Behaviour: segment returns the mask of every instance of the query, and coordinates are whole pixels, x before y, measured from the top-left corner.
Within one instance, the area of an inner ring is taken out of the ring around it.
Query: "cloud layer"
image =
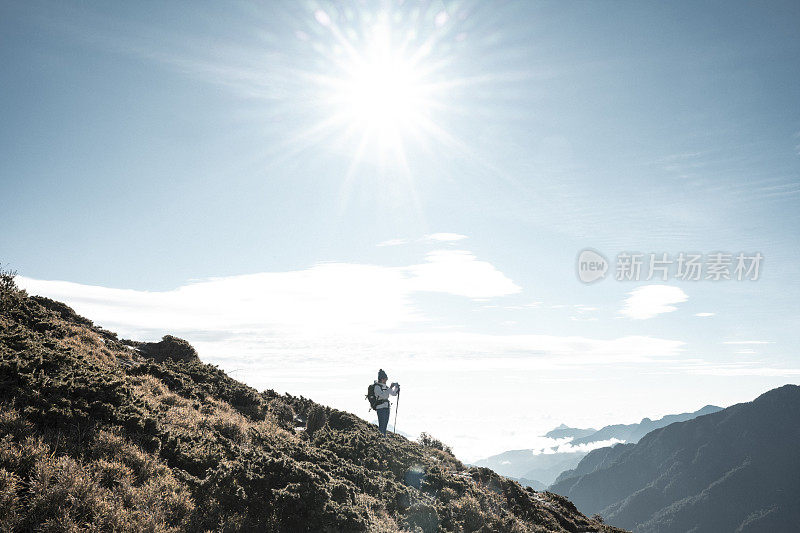
[[[170,291],[157,292],[126,290],[83,285],[61,281],[49,281],[20,278],[21,285],[29,291],[69,302],[82,314],[129,331],[151,329],[224,331],[247,329],[299,332],[312,336],[326,333],[365,332],[389,330],[424,319],[412,303],[413,294],[422,292],[443,293],[472,299],[500,297],[520,292],[520,287],[489,263],[478,259],[468,251],[440,250],[428,253],[425,262],[403,267],[393,267],[347,263],[323,263],[301,271],[269,272],[197,281]]]
[[[578,452],[587,453],[596,449],[612,446],[619,443],[623,443],[626,441],[615,438],[601,440],[574,445],[569,442],[572,439],[563,439],[567,442],[562,442],[551,447],[539,448],[532,451],[533,455],[547,455],[561,453],[574,453]]]
[[[621,315],[634,319],[640,320],[652,318],[660,314],[674,311],[678,308],[671,304],[681,303],[688,300],[687,294],[681,289],[675,286],[661,285],[648,285],[639,287],[628,293],[628,297],[624,302],[622,310],[620,311]]]

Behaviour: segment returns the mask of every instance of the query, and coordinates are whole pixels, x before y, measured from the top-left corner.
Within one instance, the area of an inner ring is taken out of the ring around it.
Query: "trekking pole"
[[[398,389],[397,401],[395,415],[395,419],[393,428],[393,432],[396,436],[396,428],[397,414],[399,410],[400,391]]]

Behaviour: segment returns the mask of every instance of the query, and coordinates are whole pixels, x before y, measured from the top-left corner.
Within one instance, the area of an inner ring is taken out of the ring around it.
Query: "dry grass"
[[[251,445],[250,430],[255,428],[297,443],[298,439],[295,434],[280,427],[271,416],[257,422],[250,420],[226,403],[214,398],[208,398],[198,410],[196,403],[170,391],[161,381],[149,374],[136,378],[133,388],[144,400],[150,410],[161,413],[160,421],[168,427],[190,432],[199,432],[210,431],[217,432],[226,439],[242,446]]]
[[[102,366],[106,368],[111,368],[116,367],[117,363],[116,357],[111,351],[106,348],[101,336],[93,330],[83,325],[72,324],[68,324],[64,327],[65,331],[65,335],[56,341],[60,348],[70,351],[75,354]]]
[[[4,433],[0,445],[0,531],[39,529],[46,531],[147,531],[160,532],[179,531],[182,518],[188,517],[195,507],[190,495],[173,476],[171,470],[156,458],[147,454],[121,436],[110,432],[100,432],[82,460],[59,454],[39,437],[28,436],[17,440],[31,426],[24,421],[16,410],[4,406],[0,412],[0,429]]]
[[[21,519],[22,506],[18,494],[22,489],[20,477],[4,468],[0,468],[0,532],[12,532]]]

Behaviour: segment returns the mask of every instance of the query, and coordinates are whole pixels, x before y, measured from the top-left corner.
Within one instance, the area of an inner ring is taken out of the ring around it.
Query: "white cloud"
[[[582,304],[572,306],[579,313],[570,317],[571,321],[598,321],[598,317],[589,315],[594,312],[600,310],[596,307],[587,306]]]
[[[772,341],[748,340],[744,340],[742,341],[724,341],[723,344],[734,345],[752,345],[771,344],[774,342]]]
[[[450,250],[438,250],[427,254],[428,262],[406,268],[411,275],[409,282],[412,289],[417,291],[442,292],[463,296],[476,299],[508,295],[518,292],[522,289],[490,263],[476,260],[475,256],[468,251]]]
[[[449,250],[430,252],[424,263],[402,267],[392,267],[345,263],[324,263],[301,271],[273,272],[208,279],[190,283],[173,290],[158,292],[126,290],[84,285],[69,282],[37,280],[21,277],[19,283],[31,293],[44,295],[67,302],[82,314],[110,326],[120,327],[127,332],[146,330],[189,331],[226,331],[246,329],[264,331],[290,331],[312,334],[377,331],[396,328],[423,319],[412,302],[413,294],[419,292],[445,293],[470,298],[490,298],[519,292],[520,288],[490,263],[478,260],[470,252]]]
[[[381,242],[376,245],[376,246],[380,247],[397,246],[405,244],[409,242],[408,239],[400,238],[395,238],[397,239],[392,239]]]
[[[696,313],[695,316],[700,317],[711,317],[715,316],[716,313],[710,312],[699,312],[701,313]]]
[[[749,376],[756,377],[785,377],[800,376],[800,368],[786,368],[762,366],[760,362],[747,362],[723,364],[707,363],[702,363],[684,367],[684,371],[689,374],[730,377],[734,376],[743,377]]]
[[[476,361],[477,369],[489,359],[494,368],[531,369],[566,368],[602,363],[641,362],[678,355],[685,344],[681,341],[642,336],[627,336],[611,339],[547,335],[493,335],[435,329],[410,333],[405,326],[422,324],[425,318],[412,302],[414,291],[435,291],[470,297],[502,294],[519,288],[488,263],[475,260],[469,253],[430,256],[427,264],[402,267],[344,264],[322,264],[302,271],[255,274],[205,280],[162,292],[126,290],[20,277],[19,284],[33,294],[39,294],[66,302],[79,313],[123,335],[147,341],[170,332],[197,344],[199,352],[213,357],[246,360],[257,355],[260,360],[268,356],[314,358],[341,362],[374,354],[386,355],[413,354],[425,357],[427,364],[456,357],[466,365],[468,360]],[[437,284],[449,272],[452,278]]]
[[[429,234],[424,237],[425,239],[430,240],[442,242],[455,242],[463,240],[469,238],[465,235],[453,233],[432,233],[434,234]]]
[[[523,304],[507,305],[501,307],[508,310],[525,310],[530,309],[537,308],[541,306],[542,302],[538,301],[534,301]],[[484,305],[483,308],[498,308],[502,306],[496,305]]]
[[[626,441],[615,438],[604,440],[596,441],[574,445],[569,442],[562,443],[552,447],[536,449],[532,450],[533,455],[547,455],[561,453],[569,453],[582,452],[587,453],[596,449],[612,446],[619,443],[623,443]]]
[[[589,364],[607,364],[615,362],[644,362],[659,358],[678,355],[684,347],[684,342],[645,336],[628,336],[611,339],[598,339],[576,336],[536,335],[496,335],[458,332],[447,333],[381,336],[385,342],[392,345],[402,346],[401,351],[433,356],[440,355],[447,357],[456,356],[463,360],[472,359],[482,361],[491,360],[493,368],[535,368],[539,369]]]
[[[416,240],[419,241],[432,241],[438,243],[454,244],[455,243],[467,239],[468,237],[462,234],[441,232],[439,233],[428,234]],[[413,241],[412,239],[404,238],[394,238],[379,243],[375,246],[382,247],[397,246],[407,244]]]
[[[197,281],[169,291],[158,292],[125,290],[81,285],[68,282],[22,279],[20,284],[30,292],[43,294],[69,303],[80,313],[96,320],[136,330],[153,329],[223,331],[246,328],[273,331],[277,330],[338,331],[355,329],[370,330],[395,327],[399,324],[419,319],[409,300],[408,282],[402,270],[368,265],[330,263],[317,265],[306,270],[289,272],[270,272]]]
[[[671,312],[677,309],[673,304],[684,302],[689,298],[684,291],[677,287],[666,285],[648,285],[639,287],[630,292],[620,313],[623,315],[633,319],[648,319],[663,313]]]

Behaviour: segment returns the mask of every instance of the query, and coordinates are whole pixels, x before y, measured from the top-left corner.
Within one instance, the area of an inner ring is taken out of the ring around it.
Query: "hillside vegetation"
[[[554,494],[529,490],[484,468],[467,468],[433,438],[417,444],[399,436],[381,437],[376,428],[352,414],[325,407],[301,397],[257,391],[233,379],[214,366],[201,363],[190,344],[169,335],[157,344],[122,340],[57,301],[29,296],[15,287],[11,276],[3,273],[0,286],[0,530],[5,531],[404,531],[535,531],[604,532],[621,531],[581,515],[569,501]]]

